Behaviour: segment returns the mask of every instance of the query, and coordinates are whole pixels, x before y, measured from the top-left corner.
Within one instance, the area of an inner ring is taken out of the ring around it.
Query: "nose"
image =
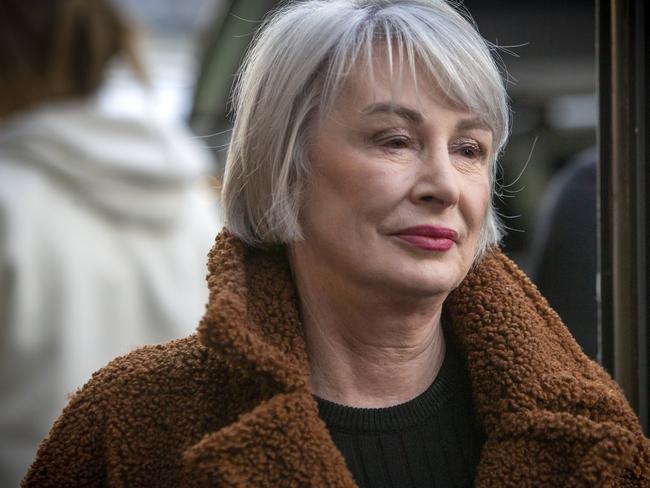
[[[457,204],[460,196],[460,184],[458,172],[453,163],[446,144],[427,150],[418,163],[418,169],[411,194],[412,201],[417,204],[426,203],[434,203],[444,208],[450,207]]]

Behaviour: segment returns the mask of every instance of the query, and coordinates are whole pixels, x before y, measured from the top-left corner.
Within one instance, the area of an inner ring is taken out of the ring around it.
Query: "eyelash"
[[[388,149],[396,150],[409,148],[411,145],[411,138],[404,136],[393,136],[379,141],[380,145]]]
[[[470,143],[462,143],[458,145],[458,150],[462,152],[468,150],[472,150],[472,155],[462,154],[464,158],[465,157],[473,159],[483,159],[484,155],[484,151],[481,145],[477,143],[472,142]]]

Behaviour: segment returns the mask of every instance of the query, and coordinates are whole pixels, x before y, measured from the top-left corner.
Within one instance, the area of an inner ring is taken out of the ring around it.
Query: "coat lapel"
[[[277,386],[279,391],[292,391],[298,389],[306,389],[309,369],[297,305],[297,297],[286,258],[282,249],[273,249],[265,252],[245,247],[240,241],[225,231],[219,235],[209,255],[208,266],[209,301],[203,318],[197,331],[202,344],[216,351],[233,365],[233,369],[244,375],[264,378]]]
[[[315,402],[308,392],[278,393],[269,400],[262,402],[252,411],[241,416],[238,421],[205,437],[185,453],[185,461],[201,485],[236,487],[275,487],[288,486],[352,488],[356,486],[342,456],[333,443],[326,427],[320,419]]]
[[[452,336],[466,357],[476,411],[487,437],[477,474],[476,486],[588,486],[614,484],[624,472],[640,474],[650,455],[635,417],[619,388],[598,365],[586,358],[560,320],[521,271],[503,255],[496,251],[471,272],[445,303],[445,314]],[[210,255],[208,281],[211,297],[199,329],[200,341],[225,359],[233,373],[256,385],[259,399],[252,410],[239,412],[239,420],[207,436],[186,451],[186,466],[206,485],[241,486],[355,486],[352,477],[327,431],[308,388],[309,368],[301,326],[296,293],[284,249],[252,250],[225,231],[220,234]]]
[[[476,410],[488,436],[477,473],[476,486],[618,486],[619,479],[636,472],[639,478],[650,453],[635,415],[629,407],[621,390],[602,368],[585,356],[558,316],[521,271],[501,253],[494,253],[483,261],[463,282],[446,301],[446,311],[467,362]]]
[[[200,484],[234,487],[320,486],[351,487],[356,486],[341,454],[336,448],[324,423],[320,420],[316,403],[308,388],[309,368],[299,316],[296,292],[284,251],[280,248],[261,251],[245,247],[241,242],[224,231],[217,238],[216,244],[210,253],[208,282],[210,293],[209,304],[198,331],[201,342],[224,358],[233,373],[257,386],[258,402],[253,411],[241,412],[236,422],[208,435],[185,452],[186,467]]]

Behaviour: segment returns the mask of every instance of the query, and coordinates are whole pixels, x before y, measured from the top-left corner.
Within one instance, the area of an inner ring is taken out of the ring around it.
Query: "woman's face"
[[[328,274],[323,279],[357,284],[390,293],[411,296],[446,295],[460,283],[470,269],[490,199],[489,164],[492,136],[488,128],[470,112],[454,107],[420,75],[417,89],[409,74],[393,82],[381,74],[387,72],[385,63],[378,61],[375,67],[375,84],[370,86],[366,73],[361,70],[351,76],[329,116],[321,126],[315,129],[309,151],[312,170],[305,189],[301,218],[306,241],[293,246],[294,265],[304,264],[307,274]]]

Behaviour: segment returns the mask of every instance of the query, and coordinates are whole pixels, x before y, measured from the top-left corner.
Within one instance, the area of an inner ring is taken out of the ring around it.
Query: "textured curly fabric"
[[[317,405],[308,389],[309,370],[297,305],[297,297],[284,250],[251,250],[225,231],[219,235],[209,259],[210,300],[196,336],[160,346],[143,348],[112,362],[75,395],[39,449],[38,456],[24,480],[24,486],[224,486],[245,487],[308,486],[355,487],[354,481],[318,413]],[[476,412],[487,436],[475,480],[476,487],[594,487],[650,487],[650,442],[643,436],[638,421],[619,388],[598,365],[587,359],[556,315],[520,270],[497,250],[472,271],[445,304],[446,319],[468,368]]]

